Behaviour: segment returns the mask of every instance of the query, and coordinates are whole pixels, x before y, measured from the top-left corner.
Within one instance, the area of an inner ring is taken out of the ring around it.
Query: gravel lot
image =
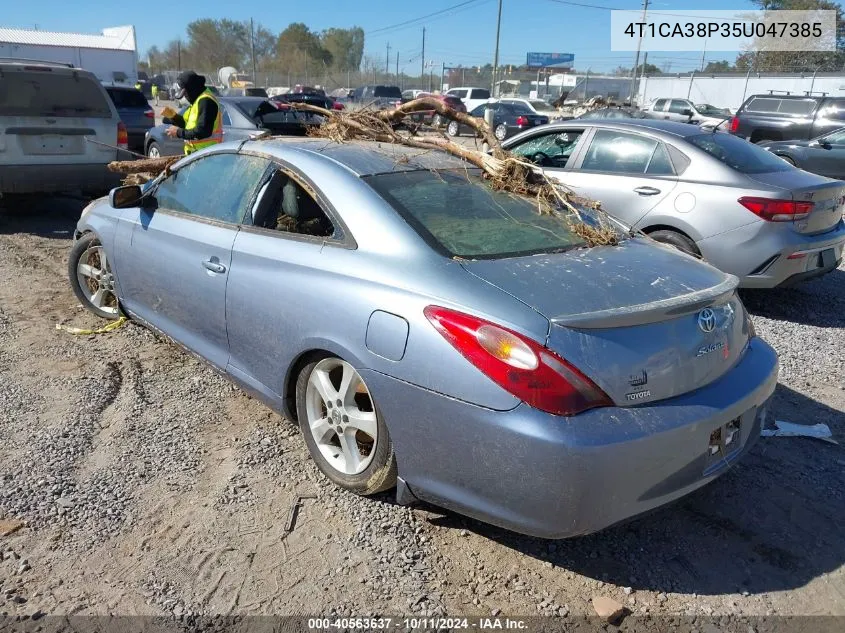
[[[74,336],[55,329],[56,322],[91,328],[99,321],[79,307],[66,281],[66,258],[80,203],[51,198],[39,208],[0,210],[0,519],[21,519],[26,526],[0,540],[0,614],[145,614],[184,618],[197,614],[346,614],[552,615],[570,618],[592,613],[591,598],[606,595],[626,605],[634,615],[845,615],[845,450],[845,269],[791,290],[745,294],[759,333],[781,354],[781,379],[773,409],[778,420],[829,424],[840,446],[809,439],[763,438],[743,462],[717,482],[669,508],[595,535],[558,543],[520,536],[429,507],[410,509],[396,506],[390,494],[362,499],[327,485],[309,459],[298,429],[166,341],[131,323],[103,336]],[[293,532],[285,533],[284,522],[297,495],[307,495]]]

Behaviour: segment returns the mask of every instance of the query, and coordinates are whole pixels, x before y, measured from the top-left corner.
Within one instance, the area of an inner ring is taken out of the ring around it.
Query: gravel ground
[[[105,336],[72,336],[53,327],[60,322],[88,328],[99,323],[77,304],[67,284],[65,271],[71,229],[82,205],[52,199],[40,209],[0,213],[0,519],[21,519],[25,527],[0,539],[0,615],[81,614],[163,615],[184,621],[195,616],[273,614],[414,614],[554,616],[567,623],[592,612],[591,598],[604,595],[624,604],[634,616],[845,615],[845,497],[845,451],[839,446],[808,439],[764,438],[737,467],[716,483],[657,513],[591,536],[556,543],[521,536],[429,507],[410,509],[397,506],[389,493],[365,500],[326,483],[311,462],[296,427],[247,396],[177,347],[130,323]],[[829,425],[840,444],[845,442],[845,270],[790,290],[743,294],[760,335],[773,344],[781,357],[781,381],[773,404],[776,419]],[[298,495],[306,495],[293,532],[283,530],[290,509]]]

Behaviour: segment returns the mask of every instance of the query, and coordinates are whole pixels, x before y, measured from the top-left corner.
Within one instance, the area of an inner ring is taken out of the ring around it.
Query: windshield
[[[401,93],[398,87],[392,86],[376,86],[374,90],[374,97],[397,98],[401,98]]]
[[[722,108],[718,108],[712,105],[708,104],[696,104],[695,106],[698,112],[709,115],[729,115],[729,110]]]
[[[105,88],[116,107],[121,108],[129,108],[131,107],[149,109],[149,103],[140,91],[133,89]]]
[[[503,192],[495,192],[481,179],[479,169],[458,172],[421,170],[372,176],[365,179],[427,242],[446,255],[472,259],[496,258],[566,250],[583,245],[583,240],[574,233],[563,218],[553,215],[539,215],[535,201]]]
[[[742,173],[751,174],[786,171],[794,168],[787,162],[756,145],[727,133],[716,132],[709,134],[705,134],[688,137],[686,140],[733,169]]]
[[[0,85],[0,116],[28,116],[109,118],[113,115],[102,87],[89,77],[55,73],[49,71],[5,72]]]

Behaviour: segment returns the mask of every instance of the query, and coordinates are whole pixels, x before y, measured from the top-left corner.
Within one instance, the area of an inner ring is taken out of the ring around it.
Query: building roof
[[[109,35],[104,34],[98,35],[5,28],[0,27],[0,44],[36,45],[79,48],[86,48],[135,51],[135,45],[134,36],[127,34],[131,31],[131,27],[126,27],[104,30],[115,34]]]

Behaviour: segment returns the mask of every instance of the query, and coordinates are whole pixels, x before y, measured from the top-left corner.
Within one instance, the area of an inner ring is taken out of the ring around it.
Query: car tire
[[[507,126],[504,124],[500,124],[494,128],[494,135],[499,141],[503,141],[507,136]]]
[[[158,158],[162,157],[161,151],[160,147],[157,142],[151,141],[148,146],[146,154],[150,158]]]
[[[351,364],[335,356],[325,354],[314,358],[299,373],[296,384],[296,403],[298,422],[307,447],[318,468],[333,482],[344,489],[359,495],[372,495],[395,487],[397,479],[397,466],[392,443],[388,430],[363,380]],[[338,392],[344,378],[351,387],[344,396]],[[367,432],[360,430],[354,422],[360,415]],[[350,460],[350,450],[358,454]]]
[[[456,137],[459,136],[460,130],[459,125],[457,121],[451,121],[447,127],[447,134],[452,137]]]
[[[73,292],[85,308],[101,318],[112,320],[118,319],[121,315],[119,304],[115,290],[114,277],[109,260],[97,235],[93,233],[86,233],[75,242],[71,250],[68,262],[68,275]]]
[[[436,113],[432,118],[432,122],[431,123],[432,127],[437,128],[438,128],[442,127],[443,123],[443,121],[440,114]]]
[[[687,236],[679,232],[672,230],[657,230],[647,234],[653,239],[658,242],[672,246],[683,252],[693,256],[697,258],[701,258],[701,253],[694,241]]]

